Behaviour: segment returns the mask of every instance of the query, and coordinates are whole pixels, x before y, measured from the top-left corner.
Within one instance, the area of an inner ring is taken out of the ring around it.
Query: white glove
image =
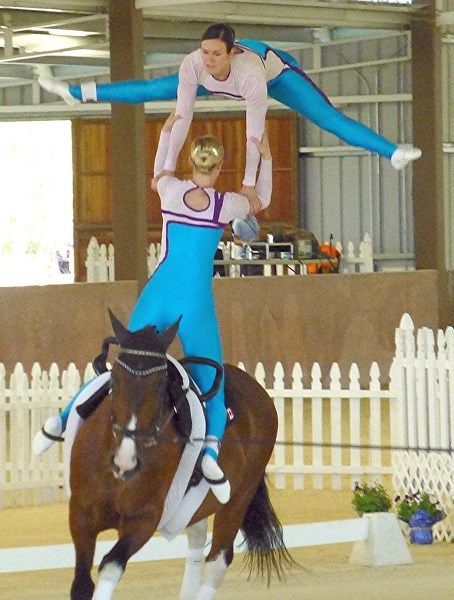
[[[46,76],[39,76],[38,81],[41,87],[47,91],[51,93],[55,94],[59,96],[69,105],[75,105],[80,103],[80,101],[72,96],[69,90],[68,84],[61,81],[52,77]]]

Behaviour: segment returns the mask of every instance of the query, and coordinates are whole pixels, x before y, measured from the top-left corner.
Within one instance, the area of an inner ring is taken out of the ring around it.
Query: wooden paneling
[[[86,281],[85,258],[86,247],[91,236],[95,235],[100,243],[110,243],[112,238],[111,157],[110,119],[78,119],[73,121],[74,220],[75,274],[77,281]],[[296,207],[296,172],[297,148],[295,139],[296,131],[296,117],[291,113],[269,115],[267,123],[273,160],[273,192],[271,205],[260,217],[263,235],[270,226],[278,224],[287,227],[296,227],[297,220]],[[191,140],[201,135],[211,134],[221,138],[225,149],[224,168],[218,180],[218,189],[222,191],[241,189],[245,163],[246,142],[244,114],[232,115],[210,115],[194,117],[189,134],[178,159],[176,175],[183,178],[189,178],[191,174],[188,161]],[[158,195],[149,187],[153,173],[154,157],[164,118],[149,117],[146,123],[147,220],[150,242],[159,241],[162,222]]]

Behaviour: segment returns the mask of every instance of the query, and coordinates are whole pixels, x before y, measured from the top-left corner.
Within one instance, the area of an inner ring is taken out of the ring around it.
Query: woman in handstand
[[[218,192],[213,188],[222,168],[224,150],[220,141],[212,136],[203,136],[192,141],[190,161],[193,169],[191,180],[180,180],[163,168],[166,159],[171,133],[180,119],[172,114],[163,126],[155,159],[155,176],[151,186],[160,194],[163,222],[160,260],[156,270],[144,288],[133,310],[128,327],[131,332],[152,324],[161,332],[181,317],[178,333],[185,354],[206,357],[222,364],[221,343],[212,289],[213,258],[224,229],[229,222],[236,218],[243,219],[255,211],[248,197],[250,193]],[[218,463],[218,454],[226,423],[226,411],[224,401],[224,383],[223,378],[218,392],[206,403],[207,431],[202,460],[203,474],[220,503],[226,503],[230,497],[230,484]],[[272,185],[271,155],[266,133],[261,141],[254,140],[261,158],[256,190],[264,209],[270,204]],[[54,442],[46,434],[59,435],[65,428],[69,411],[77,396],[76,395],[61,415],[50,418],[35,437],[33,450],[37,455],[44,451]],[[211,388],[213,377],[212,367],[194,364],[191,373],[202,394]],[[96,387],[94,379],[91,383],[94,392]]]

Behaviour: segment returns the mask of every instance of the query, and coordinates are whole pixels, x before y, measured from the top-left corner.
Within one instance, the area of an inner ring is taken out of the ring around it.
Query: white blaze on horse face
[[[133,470],[137,465],[137,459],[136,446],[133,438],[125,435],[114,456],[114,463],[118,469],[116,473],[117,477],[122,477],[126,473]],[[137,424],[137,417],[133,415],[126,428],[130,431],[135,431]]]

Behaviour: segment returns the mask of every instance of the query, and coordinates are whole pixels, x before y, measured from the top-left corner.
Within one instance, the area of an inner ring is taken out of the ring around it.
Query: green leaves
[[[377,483],[370,485],[363,483],[362,484],[356,483],[353,493],[352,506],[360,517],[365,513],[383,512],[387,512],[391,509],[392,502],[390,497],[383,486],[381,484]]]

